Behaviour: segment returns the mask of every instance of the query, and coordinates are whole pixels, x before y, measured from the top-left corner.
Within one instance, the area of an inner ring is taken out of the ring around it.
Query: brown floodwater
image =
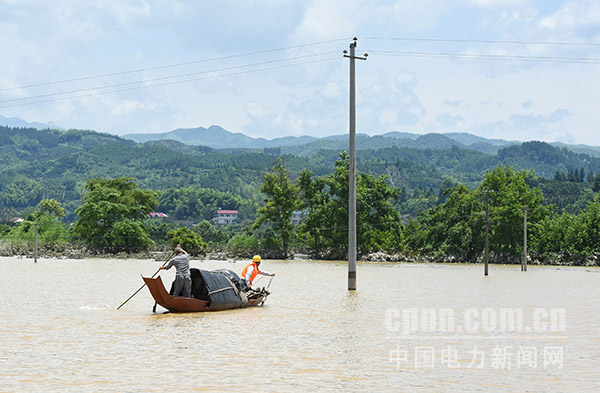
[[[264,261],[261,267],[277,274],[270,287],[273,292],[263,307],[191,314],[170,314],[160,307],[152,314],[153,299],[145,288],[119,310],[115,308],[143,284],[140,275],[151,276],[162,263],[149,260],[84,259],[75,260],[0,258],[2,297],[0,301],[0,392],[226,392],[237,391],[274,392],[550,392],[599,392],[600,338],[600,268],[530,266],[528,272],[521,272],[519,266],[490,266],[490,275],[484,278],[482,265],[358,263],[356,292],[347,291],[347,265],[342,262],[308,261]],[[228,268],[240,273],[246,261],[192,261],[191,266],[206,269]],[[506,310],[522,317],[523,325],[502,324]],[[175,272],[162,272],[163,282],[170,283]],[[267,276],[257,283],[267,285]]]

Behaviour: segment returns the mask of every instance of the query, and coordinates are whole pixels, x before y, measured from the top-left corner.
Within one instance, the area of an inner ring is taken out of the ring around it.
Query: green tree
[[[143,221],[143,225],[147,232],[150,238],[157,242],[166,242],[168,232],[177,228],[177,225],[172,222],[162,219],[158,219],[148,218]]]
[[[42,185],[37,181],[24,176],[17,176],[16,179],[3,187],[0,193],[0,203],[4,206],[25,207],[30,206],[35,206],[35,205],[41,196],[42,192]]]
[[[147,249],[155,243],[150,238],[146,229],[139,221],[135,221],[131,219],[125,218],[114,223],[107,234],[106,238],[112,240],[111,247],[113,251],[126,251],[135,252]]]
[[[292,213],[299,207],[298,188],[288,177],[286,168],[283,165],[281,158],[279,158],[274,166],[273,171],[266,174],[261,190],[267,197],[264,201],[265,205],[258,209],[258,217],[254,224],[254,228],[258,229],[264,224],[271,224],[281,241],[281,258],[288,258],[290,242],[293,236],[294,231],[294,227],[291,221]]]
[[[146,248],[153,243],[149,238],[147,231],[140,223],[149,212],[153,211],[158,202],[156,191],[140,189],[134,178],[128,177],[112,179],[105,179],[101,178],[89,179],[86,185],[87,192],[82,199],[82,206],[75,210],[79,217],[73,228],[73,233],[84,241],[91,247],[104,251],[134,251]]]
[[[484,206],[481,199],[476,192],[470,190],[464,185],[458,185],[447,189],[441,195],[447,199],[443,204],[432,208],[408,225],[406,233],[407,243],[410,248],[426,254],[431,254],[441,256],[450,256],[462,260],[473,260],[482,253],[484,238],[482,229],[484,224],[482,213]]]
[[[600,192],[600,173],[594,178],[593,185],[593,191],[596,192]]]
[[[529,171],[522,171],[518,172],[508,166],[503,167],[497,167],[492,171],[487,173],[479,188],[482,193],[482,198],[489,198],[489,206],[491,219],[490,232],[490,249],[495,250],[498,256],[502,256],[512,258],[516,257],[522,253],[523,235],[523,224],[524,208],[528,209],[528,223],[534,224],[549,214],[549,207],[543,205],[544,199],[541,189],[529,187],[527,180],[536,175]]]
[[[231,237],[227,244],[227,252],[231,257],[238,258],[248,258],[255,254],[259,247],[259,243],[258,239],[254,236],[243,233]]]
[[[548,215],[535,226],[536,230],[532,233],[531,250],[539,255],[542,259],[549,258],[553,260],[558,259],[568,263],[585,264],[588,257],[600,252],[600,201],[597,197],[588,203],[585,209],[577,215],[566,212],[559,215]]]
[[[228,234],[221,229],[212,224],[207,220],[203,220],[193,227],[193,230],[199,234],[211,247],[224,246],[229,238]]]
[[[528,181],[532,181],[535,174],[528,171],[515,172],[511,167],[497,167],[492,171],[487,173],[478,189],[471,191],[464,185],[454,186],[444,192],[445,202],[438,206],[430,209],[407,227],[407,243],[411,249],[440,257],[451,256],[461,260],[473,260],[482,254],[484,245],[486,203],[489,204],[490,220],[490,248],[496,257],[514,258],[522,253],[524,208],[528,211],[527,217],[531,232],[542,230],[538,224],[549,214],[549,206],[543,205],[544,199],[540,188],[528,186]]]
[[[59,202],[53,199],[43,199],[32,213],[28,216],[26,220],[13,228],[7,236],[9,240],[34,242],[35,234],[34,224],[37,224],[38,241],[45,244],[54,243],[64,243],[69,240],[69,236],[64,224],[61,220],[64,216],[64,209]]]
[[[324,178],[313,180],[309,171],[302,172],[299,182],[301,193],[302,206],[306,211],[307,216],[302,225],[306,240],[311,244],[311,256],[329,259],[339,259],[347,257],[348,231],[348,197],[349,155],[344,151],[335,164],[335,172]],[[387,176],[376,177],[361,172],[357,177],[356,197],[357,203],[357,250],[359,255],[375,251],[399,249],[403,243],[400,215],[393,206],[393,201],[399,197],[399,190],[391,187],[387,182]]]
[[[532,233],[530,245],[530,250],[544,256],[553,253],[561,253],[573,254],[577,252],[573,240],[580,235],[576,223],[577,216],[566,212],[559,215],[555,214],[549,215],[537,223],[531,226],[532,229],[538,227]]]
[[[298,180],[298,184],[300,191],[300,207],[304,213],[304,218],[300,226],[300,235],[308,248],[309,255],[314,258],[321,258],[321,252],[325,246],[323,238],[324,229],[327,227],[327,218],[320,214],[321,210],[327,199],[327,194],[325,193],[326,185],[326,178],[317,178],[313,179],[313,173],[309,170],[303,170]]]
[[[171,231],[167,234],[170,244],[174,248],[179,244],[191,255],[202,255],[206,254],[208,247],[207,243],[203,241],[202,237],[197,233],[190,229],[182,227],[183,228],[178,228]]]
[[[575,256],[576,262],[582,262],[582,259],[586,258],[600,251],[600,200],[596,196],[593,201],[589,202],[584,210],[574,217],[571,223],[570,230],[566,231],[563,247]]]

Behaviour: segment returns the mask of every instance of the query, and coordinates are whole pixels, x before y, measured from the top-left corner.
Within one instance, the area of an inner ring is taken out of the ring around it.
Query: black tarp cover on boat
[[[224,309],[242,307],[246,305],[243,300],[239,290],[226,275],[221,272],[217,272],[201,270],[200,271],[204,282],[208,291],[208,297],[210,301],[210,309]]]
[[[244,291],[245,290],[246,286],[245,282],[241,279],[239,275],[233,271],[228,269],[217,269],[215,271],[223,274],[229,278],[237,287],[240,291]]]

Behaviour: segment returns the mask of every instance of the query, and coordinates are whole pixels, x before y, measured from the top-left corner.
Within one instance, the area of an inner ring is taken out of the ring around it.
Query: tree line
[[[442,192],[438,204],[424,211],[416,217],[404,221],[393,205],[399,194],[398,190],[390,186],[385,175],[378,177],[361,173],[357,179],[357,252],[363,256],[372,252],[398,253],[430,258],[439,261],[455,261],[474,262],[483,257],[486,227],[489,233],[489,249],[492,261],[517,264],[522,259],[526,215],[529,258],[542,263],[564,263],[575,264],[598,263],[596,257],[600,252],[600,202],[597,196],[590,200],[578,215],[559,211],[555,205],[548,203],[539,185],[541,180],[532,170],[515,171],[511,166],[499,166],[487,172],[478,187],[471,189],[462,184],[453,185]],[[281,162],[277,163],[271,173],[267,174],[262,190],[267,197],[254,227],[268,226],[272,231],[270,243],[279,247],[279,257],[288,257],[290,244],[315,258],[326,259],[344,259],[347,255],[348,156],[342,153],[333,174],[315,179],[309,171],[304,171],[295,183],[290,180]],[[290,226],[291,211],[299,208],[306,217],[299,227]]]
[[[135,252],[182,242],[193,254],[202,255],[210,251],[225,251],[232,257],[249,255],[259,252],[270,258],[289,258],[295,253],[304,253],[315,259],[343,259],[347,258],[348,218],[348,155],[343,151],[335,162],[333,172],[319,176],[306,169],[293,178],[280,157],[265,175],[260,190],[263,200],[256,203],[229,193],[208,188],[174,187],[160,191],[141,187],[133,177],[93,178],[87,180],[75,222],[69,226],[63,221],[65,210],[57,200],[45,197],[19,226],[3,226],[2,237],[5,241],[32,241],[36,226],[40,241],[49,244],[80,244],[98,252]],[[441,260],[473,262],[482,259],[485,229],[488,225],[492,261],[519,262],[523,251],[524,219],[527,215],[529,258],[545,263],[591,263],[600,251],[600,200],[589,188],[587,201],[577,213],[562,210],[547,197],[548,182],[531,170],[518,170],[505,164],[486,172],[478,186],[471,188],[464,184],[448,184],[440,191],[432,205],[413,217],[402,216],[398,203],[403,197],[403,190],[391,185],[387,174],[376,175],[360,172],[357,177],[357,245],[359,257],[376,252]],[[229,226],[216,225],[210,221],[217,208],[240,210],[241,223]],[[146,215],[160,206],[166,208],[172,216],[171,220],[148,219]],[[300,224],[291,223],[294,213],[302,217]],[[191,217],[193,222],[182,223],[184,219]]]

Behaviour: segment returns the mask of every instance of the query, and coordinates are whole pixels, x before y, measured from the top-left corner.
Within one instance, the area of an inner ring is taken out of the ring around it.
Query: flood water
[[[273,292],[263,307],[194,314],[170,314],[160,307],[152,314],[153,299],[146,287],[119,310],[115,308],[143,284],[140,275],[151,276],[162,263],[151,260],[67,260],[0,258],[2,297],[0,301],[0,392],[220,392],[243,391],[268,392],[487,392],[599,392],[600,338],[600,268],[530,267],[528,272],[521,272],[518,266],[490,266],[490,276],[484,277],[481,265],[394,264],[358,263],[357,291],[347,292],[347,265],[341,262],[299,261],[264,261],[261,267],[277,274],[270,288]],[[490,323],[506,309],[519,309],[528,324],[532,317],[558,315],[557,325],[540,324],[534,329],[501,329]],[[455,312],[456,329],[436,330],[426,324],[406,326],[405,309],[421,314],[442,309]],[[191,266],[205,269],[228,268],[240,273],[245,262],[192,261]],[[174,271],[160,273],[165,283],[172,282]],[[471,330],[458,329],[469,314]],[[257,284],[268,284],[267,276]]]

